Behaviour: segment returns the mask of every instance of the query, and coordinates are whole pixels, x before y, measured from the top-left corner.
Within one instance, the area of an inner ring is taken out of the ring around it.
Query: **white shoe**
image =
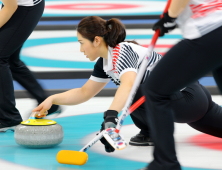
[[[146,168],[138,169],[141,170],[148,170],[148,167],[144,167]]]
[[[10,127],[6,127],[0,128],[0,133],[5,132],[9,130],[14,132],[16,126],[12,126]]]

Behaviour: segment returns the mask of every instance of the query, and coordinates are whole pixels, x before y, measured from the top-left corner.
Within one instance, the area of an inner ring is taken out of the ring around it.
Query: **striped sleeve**
[[[103,59],[101,58],[99,58],[96,63],[94,67],[93,73],[92,74],[90,78],[92,80],[98,82],[104,83],[108,83],[110,80],[110,79],[106,73],[104,72],[103,67]]]
[[[162,58],[162,55],[159,54],[154,51],[153,50],[152,55],[147,65],[147,70],[152,70],[154,66],[155,65],[156,65],[158,61]],[[141,65],[143,60],[139,63],[138,69],[139,68],[140,68]]]
[[[154,65],[152,64],[156,64],[162,57],[163,56],[159,54],[154,51],[153,50],[152,55],[150,59],[150,61],[149,61],[147,66],[150,67]]]
[[[35,0],[33,1],[34,5],[40,4],[39,3],[43,0]]]
[[[133,71],[137,73],[137,69],[139,57],[137,53],[133,50],[131,46],[127,45],[124,44],[120,52],[119,53],[118,59],[116,63],[116,69],[119,75],[119,79],[125,72],[132,71]]]
[[[162,57],[163,56],[159,54],[154,51],[153,50],[152,55],[149,62],[148,63],[146,71],[143,78],[142,82],[144,82],[147,76],[149,76],[149,75],[153,69],[160,60]],[[139,66],[140,68],[140,66],[142,62],[141,62]]]

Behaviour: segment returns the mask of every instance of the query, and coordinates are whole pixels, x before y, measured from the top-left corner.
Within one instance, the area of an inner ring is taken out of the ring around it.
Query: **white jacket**
[[[180,27],[182,31],[183,37],[187,39],[193,39],[198,38],[204,35],[221,26],[222,26],[222,0],[190,0],[190,1],[183,11],[179,16],[177,20],[177,22]]]

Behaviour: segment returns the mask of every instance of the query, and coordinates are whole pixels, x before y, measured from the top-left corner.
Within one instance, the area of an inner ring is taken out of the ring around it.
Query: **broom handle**
[[[97,135],[89,142],[79,151],[81,152],[85,152],[91,147],[99,140],[103,137],[103,131],[102,131]]]

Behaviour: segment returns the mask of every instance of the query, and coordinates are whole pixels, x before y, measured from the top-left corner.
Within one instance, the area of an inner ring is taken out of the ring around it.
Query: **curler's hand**
[[[47,111],[51,108],[52,104],[53,104],[52,101],[51,97],[48,97],[48,98],[44,100],[41,104],[34,109],[33,110],[32,112],[39,112],[40,116],[43,117],[44,117],[45,112],[47,112],[47,114],[49,113]]]
[[[176,21],[175,23],[176,18],[173,18],[168,15],[168,12],[163,14],[163,18],[162,18],[156,23],[154,25],[152,29],[155,31],[158,29],[160,30],[160,34],[159,35],[160,37],[164,36],[165,33],[169,33],[171,31],[176,28]]]
[[[118,118],[117,119],[118,112],[114,110],[106,110],[108,111],[104,112],[104,121],[101,126],[101,131],[105,129],[110,128],[110,127],[115,128],[117,124]],[[106,140],[103,136],[100,140],[101,142],[101,143],[105,145],[105,151],[108,152],[114,152],[115,150]]]

